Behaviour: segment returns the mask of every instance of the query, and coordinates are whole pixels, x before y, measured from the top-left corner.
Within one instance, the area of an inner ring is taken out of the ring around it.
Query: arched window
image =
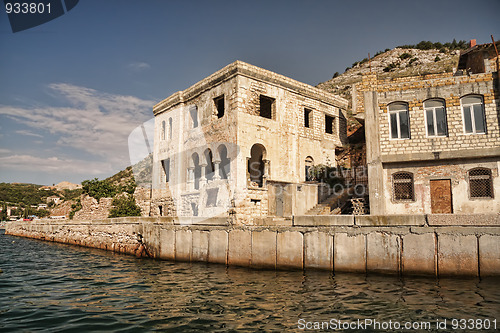
[[[211,150],[210,149],[206,149],[204,153],[205,160],[207,164],[205,167],[205,178],[208,180],[212,180],[214,175],[214,170],[213,155]]]
[[[314,180],[314,176],[312,172],[313,171],[314,161],[312,157],[311,156],[307,156],[305,160],[305,179],[306,181],[310,181]]]
[[[493,194],[492,173],[490,169],[484,168],[476,168],[469,170],[468,174],[469,184],[469,192],[470,198],[493,198]]]
[[[162,121],[161,130],[161,140],[165,140],[165,121]]]
[[[393,139],[410,139],[410,128],[409,119],[408,104],[403,102],[395,102],[388,105],[389,116],[390,130],[390,137]]]
[[[393,199],[396,201],[415,201],[414,192],[414,187],[413,174],[408,172],[397,172],[392,175],[393,189]]]
[[[263,187],[263,182],[265,170],[264,159],[265,159],[266,151],[264,146],[260,144],[254,144],[251,149],[251,156],[248,162],[248,171],[251,183],[256,183],[259,187]]]
[[[229,178],[230,170],[230,160],[228,157],[228,153],[227,149],[225,145],[220,145],[218,149],[219,156],[220,160],[219,171],[219,175],[221,179],[227,179]]]
[[[481,95],[468,95],[461,98],[461,103],[463,112],[464,132],[467,134],[482,134],[486,133],[486,129],[484,108],[483,99]]]
[[[169,118],[168,123],[169,121],[168,134],[168,139],[171,140],[172,138],[172,118]]]
[[[424,106],[425,114],[427,135],[428,137],[445,136],[447,135],[447,125],[446,110],[444,101],[440,99],[431,99],[424,102]]]

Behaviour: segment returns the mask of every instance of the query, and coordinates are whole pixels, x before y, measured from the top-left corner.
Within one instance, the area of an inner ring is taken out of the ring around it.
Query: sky
[[[491,42],[490,35],[500,40],[500,0],[388,1],[336,1],[330,0],[292,1],[238,1],[83,0],[63,16],[31,29],[13,33],[4,9],[0,14],[0,182],[22,182],[50,185],[65,181],[77,183],[87,179],[108,177],[130,165],[128,137],[137,127],[153,119],[152,106],[175,92],[185,89],[235,60],[241,60],[312,85],[328,80],[337,71],[341,73],[353,63],[384,49],[426,40],[437,42],[477,39],[478,44]]]

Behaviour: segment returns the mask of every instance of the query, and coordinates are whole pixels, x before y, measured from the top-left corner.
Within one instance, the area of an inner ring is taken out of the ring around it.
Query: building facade
[[[348,104],[345,99],[308,85],[240,61],[236,61],[183,91],[176,93],[154,106],[155,124],[155,135],[153,161],[153,187],[151,216],[197,216],[205,218],[217,216],[231,216],[236,223],[252,224],[257,219],[272,217],[284,218],[296,214],[302,214],[317,204],[321,194],[317,185],[308,181],[307,169],[317,164],[335,165],[335,148],[346,142],[345,113]]]
[[[500,213],[500,179],[499,175],[500,161],[500,104],[498,70],[498,58],[491,43],[471,48],[461,56],[457,72],[382,80],[378,80],[376,74],[366,74],[357,89],[358,112],[363,112],[365,124],[369,183],[370,209],[372,214],[485,213]]]

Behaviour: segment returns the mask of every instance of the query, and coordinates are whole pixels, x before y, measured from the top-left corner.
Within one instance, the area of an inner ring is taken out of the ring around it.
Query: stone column
[[[221,179],[220,175],[219,174],[219,169],[221,161],[219,160],[215,160],[213,161],[214,167],[214,173],[213,180],[217,180]]]
[[[262,178],[263,178],[262,185],[262,187],[266,187],[267,183],[267,180],[269,176],[270,166],[270,161],[266,159],[263,159],[264,167],[264,174]]]
[[[206,173],[206,168],[208,164],[205,163],[200,165],[201,171],[200,173],[201,175],[199,180],[200,184],[200,188],[202,184],[203,185],[207,184]]]
[[[188,167],[187,172],[187,189],[190,190],[194,190],[194,167]]]

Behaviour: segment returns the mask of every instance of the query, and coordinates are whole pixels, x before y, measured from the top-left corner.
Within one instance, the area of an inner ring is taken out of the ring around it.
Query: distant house
[[[61,200],[61,198],[57,196],[50,196],[46,198],[46,202],[48,203],[53,202],[54,204],[58,204]]]
[[[365,123],[366,147],[369,182],[370,209],[372,214],[458,213],[500,213],[500,112],[499,57],[494,45],[490,44],[473,45],[461,55],[456,73],[449,73],[380,80],[373,74],[364,75],[357,92],[357,103],[359,107],[354,112],[363,117]]]
[[[38,209],[47,209],[48,205],[46,204],[39,204],[38,207]]]

